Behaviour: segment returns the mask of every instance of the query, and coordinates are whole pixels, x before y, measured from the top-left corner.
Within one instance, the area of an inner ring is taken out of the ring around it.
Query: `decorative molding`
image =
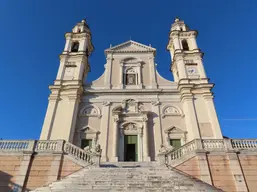
[[[154,106],[161,105],[161,103],[158,99],[158,101],[153,101],[150,103]]]
[[[179,110],[179,108],[172,105],[167,105],[163,107],[162,112],[162,118],[165,118],[165,116],[184,116],[184,115],[181,110],[180,108]]]
[[[108,106],[112,103],[108,101],[104,101],[102,104],[105,106]]]
[[[93,104],[89,104],[91,105],[88,105],[82,108],[80,112],[79,116],[96,117],[101,118],[101,112],[99,108],[95,105]]]
[[[131,40],[128,41],[123,43],[110,48],[105,50],[105,53],[114,53],[112,52],[119,53],[136,53],[149,52],[153,52],[155,55],[156,49],[142,44]],[[133,47],[133,49],[130,48]]]
[[[117,115],[113,116],[114,123],[115,122],[119,122],[119,117],[120,116]]]

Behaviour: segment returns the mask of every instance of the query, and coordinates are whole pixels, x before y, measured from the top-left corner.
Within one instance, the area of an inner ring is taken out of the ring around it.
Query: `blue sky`
[[[111,45],[115,45],[131,39],[147,45],[150,44],[157,49],[156,61],[160,74],[166,78],[172,80],[172,75],[169,70],[170,56],[166,49],[169,29],[175,17],[179,16],[190,28],[199,30],[198,43],[199,47],[205,52],[204,63],[207,74],[211,81],[217,85],[213,90],[215,94],[215,103],[223,134],[230,137],[239,138],[250,138],[257,137],[257,81],[256,72],[257,68],[256,57],[257,51],[256,47],[257,43],[257,1],[218,0],[212,1],[201,0],[191,1],[169,0],[165,1],[143,0],[110,0],[106,1],[95,0],[91,1],[87,0],[46,0],[42,1],[28,0],[0,0],[0,22],[1,26],[0,35],[1,39],[0,54],[1,73],[0,78],[1,85],[0,104],[0,138],[7,139],[38,139],[43,122],[47,106],[49,92],[48,85],[52,84],[55,78],[59,64],[58,56],[64,48],[64,33],[70,31],[77,22],[86,17],[91,29],[95,50],[90,59],[91,69],[88,79],[90,81],[99,77],[103,73],[105,61],[104,50]]]

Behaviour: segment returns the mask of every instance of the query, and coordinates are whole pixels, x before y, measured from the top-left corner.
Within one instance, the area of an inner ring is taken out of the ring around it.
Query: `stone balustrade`
[[[0,140],[0,151],[3,152],[21,152],[21,151],[23,152],[28,151],[26,152],[33,151],[34,145],[35,145],[35,141],[33,140]]]
[[[231,144],[234,150],[235,149],[257,149],[257,139],[233,139],[232,141],[231,139]]]
[[[169,164],[173,161],[181,158],[189,154],[200,151],[208,152],[215,151],[233,151],[237,152],[240,151],[249,150],[253,151],[254,149],[257,153],[257,139],[206,139],[196,139],[189,142],[179,148],[174,150],[159,154],[159,161],[162,163]]]
[[[87,164],[91,164],[98,165],[100,164],[100,154],[89,151],[86,151],[70,143],[63,140],[37,140],[39,141],[33,140],[0,140],[0,153],[13,153],[11,152],[19,153],[25,153],[23,152],[32,153],[61,153],[66,154],[74,158]]]

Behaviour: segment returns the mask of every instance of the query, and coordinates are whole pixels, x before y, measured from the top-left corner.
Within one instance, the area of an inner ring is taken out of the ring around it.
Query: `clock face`
[[[194,67],[189,67],[187,70],[188,74],[191,75],[196,74],[196,68]]]

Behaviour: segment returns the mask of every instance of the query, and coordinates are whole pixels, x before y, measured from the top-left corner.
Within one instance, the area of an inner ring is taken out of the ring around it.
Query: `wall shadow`
[[[12,181],[13,176],[3,171],[0,171],[0,192],[27,192],[31,190],[25,188],[24,187],[19,185]]]

